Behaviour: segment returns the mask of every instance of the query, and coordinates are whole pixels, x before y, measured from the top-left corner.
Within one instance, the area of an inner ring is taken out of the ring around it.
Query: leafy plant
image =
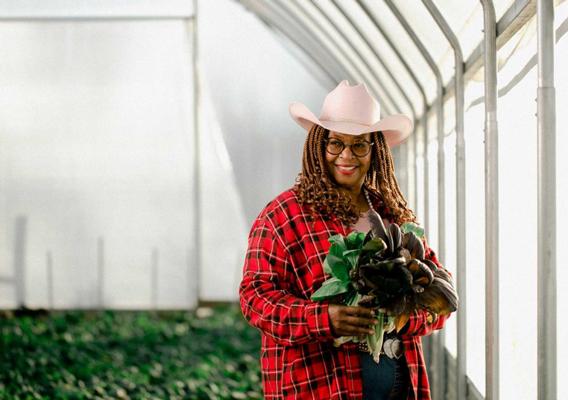
[[[71,311],[53,312],[40,317],[17,316],[6,313],[0,317],[0,399],[205,399],[262,399],[259,363],[260,336],[258,331],[246,323],[237,305],[215,307],[211,316],[202,318],[194,312],[176,311],[167,312],[125,311]]]
[[[445,270],[440,269],[431,261],[425,258],[425,250],[422,240],[425,231],[414,223],[405,223],[400,227],[393,222],[386,228],[379,214],[371,210],[369,217],[372,228],[369,233],[353,232],[346,237],[335,235],[329,238],[331,246],[324,262],[324,271],[330,276],[311,297],[315,301],[329,300],[348,305],[360,305],[375,309],[379,323],[375,325],[375,332],[366,338],[368,347],[376,362],[378,362],[385,329],[389,332],[395,329],[399,332],[408,320],[411,312],[417,308],[425,308],[437,314],[449,313],[456,310],[458,300],[451,277]],[[336,346],[351,340],[356,342],[363,339],[357,337],[343,337],[335,340]]]

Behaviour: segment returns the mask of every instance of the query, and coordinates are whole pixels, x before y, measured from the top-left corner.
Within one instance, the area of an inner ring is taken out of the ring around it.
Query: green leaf
[[[361,252],[361,250],[359,249],[356,249],[352,250],[348,250],[343,252],[343,257],[349,264],[351,268],[355,267],[357,264],[358,259]]]
[[[327,257],[326,257],[325,261],[324,259],[323,267],[325,274],[330,275],[332,275],[332,270],[330,266],[329,265]]]
[[[372,252],[374,253],[379,252],[383,250],[387,247],[386,244],[383,239],[379,238],[380,237],[375,237],[369,241],[363,246],[362,250],[365,252]]]
[[[350,280],[349,275],[349,267],[347,263],[343,259],[332,254],[328,254],[326,260],[331,270],[331,274],[342,281],[347,282]]]
[[[333,275],[333,270],[329,260],[330,256],[333,256],[337,258],[342,260],[343,258],[343,251],[345,250],[344,245],[343,247],[341,243],[338,243],[334,241],[334,242],[331,246],[328,251],[328,254],[325,259],[323,264],[324,270],[325,273],[329,275]],[[336,262],[335,258],[333,262]],[[335,236],[339,236],[341,235],[337,235]]]
[[[356,231],[352,231],[347,237],[346,243],[348,249],[352,250],[361,248],[366,235],[365,233]]]
[[[337,235],[330,236],[328,240],[329,242],[332,246],[335,244],[341,246],[342,250],[343,251],[347,249],[347,246],[345,242],[344,237],[340,234],[335,234]]]
[[[312,294],[311,299],[315,301],[319,301],[327,299],[338,295],[347,292],[349,288],[349,282],[344,282],[337,278],[333,277],[323,282],[322,286],[318,290]]]
[[[328,253],[329,254],[333,255],[339,258],[342,258],[343,254],[343,253],[346,249],[345,247],[340,244],[336,243],[329,248]]]
[[[421,227],[414,223],[410,222],[406,222],[400,227],[403,234],[409,232],[414,232],[418,238],[422,239],[424,236],[424,228]]]

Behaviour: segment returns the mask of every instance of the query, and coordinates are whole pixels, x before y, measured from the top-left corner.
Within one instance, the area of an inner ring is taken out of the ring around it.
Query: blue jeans
[[[370,354],[366,352],[360,352],[361,360],[363,387],[363,400],[391,400],[406,399],[408,391],[409,383],[408,368],[404,356],[397,360],[391,359],[384,354],[380,354],[380,360],[379,365],[375,362]]]

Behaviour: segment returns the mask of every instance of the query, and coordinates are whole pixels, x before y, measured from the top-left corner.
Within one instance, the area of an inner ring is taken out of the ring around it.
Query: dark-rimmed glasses
[[[349,145],[341,141],[342,140],[331,138],[333,139],[325,139],[326,147],[327,152],[333,155],[337,155],[341,154],[346,147],[350,147],[352,153],[357,157],[364,157],[369,153],[374,142],[370,142],[365,140],[361,140]]]

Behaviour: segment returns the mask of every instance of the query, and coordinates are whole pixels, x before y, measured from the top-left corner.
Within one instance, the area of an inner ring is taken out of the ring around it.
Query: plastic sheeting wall
[[[49,264],[53,275],[53,298],[55,307],[146,307],[157,301],[157,306],[171,308],[194,304],[195,266],[188,263],[195,239],[192,212],[193,116],[191,46],[191,33],[183,20],[145,21],[119,21],[113,22],[95,21],[3,22],[0,26],[0,142],[0,174],[2,194],[0,198],[0,306],[14,307],[15,285],[9,280],[24,267],[25,299],[27,306],[48,306]],[[102,268],[102,293],[98,284]],[[157,292],[152,292],[153,281]]]
[[[155,20],[5,21],[0,24],[0,55],[4,61],[0,66],[0,174],[2,195],[0,205],[0,307],[16,307],[16,297],[24,297],[27,306],[49,306],[52,298],[54,307],[166,308],[193,307],[198,299],[213,301],[236,300],[250,225],[265,204],[278,193],[290,187],[300,169],[304,132],[288,115],[289,101],[303,101],[318,114],[322,99],[335,84],[322,85],[313,74],[314,65],[233,0],[199,1],[198,39],[199,43],[200,108],[199,199],[202,225],[198,230],[193,219],[195,211],[192,42],[191,22],[180,19]],[[201,264],[195,265],[196,235],[200,235]],[[25,294],[17,290],[14,280],[25,281]],[[50,270],[53,284],[50,292]]]
[[[235,173],[237,186],[246,213],[247,233],[253,220],[270,199],[282,191],[290,187],[301,168],[301,155],[306,132],[291,119],[287,107],[291,101],[302,101],[318,116],[324,96],[336,85],[330,81],[327,87],[322,86],[304,63],[311,63],[284,39],[277,36],[241,5],[229,0],[213,2],[201,1],[200,6],[201,23],[200,27],[201,41],[216,45],[202,51],[203,79],[207,80]]]

